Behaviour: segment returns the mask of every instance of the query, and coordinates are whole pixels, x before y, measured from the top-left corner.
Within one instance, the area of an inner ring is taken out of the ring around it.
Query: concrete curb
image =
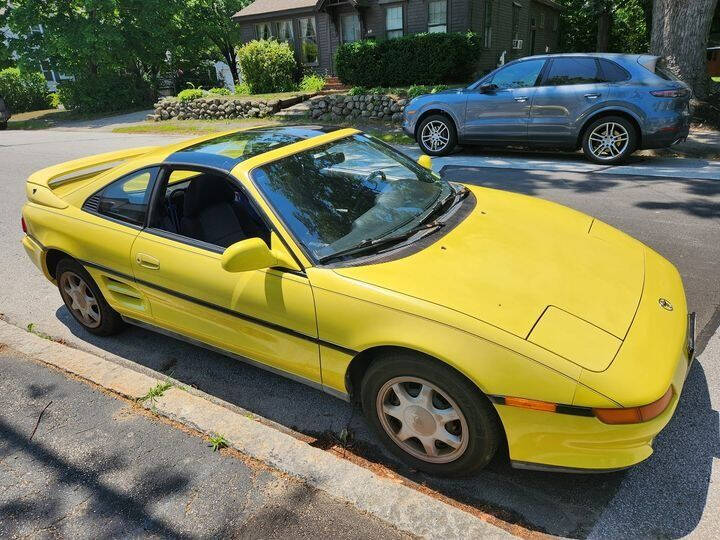
[[[513,537],[510,533],[459,509],[408,487],[378,476],[368,470],[254,420],[173,386],[154,402],[154,412],[207,434],[222,434],[235,449],[274,468],[293,476],[339,500],[346,502],[408,533],[426,538],[502,538]],[[0,320],[0,342],[20,352],[128,398],[135,399],[145,395],[149,389],[162,381],[90,354],[41,337]]]

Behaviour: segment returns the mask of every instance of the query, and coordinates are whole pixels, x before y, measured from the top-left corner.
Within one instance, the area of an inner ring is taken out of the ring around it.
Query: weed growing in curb
[[[35,323],[29,323],[26,328],[29,333],[32,333],[44,339],[51,340],[55,341],[54,340],[51,336],[45,333],[40,331],[35,328]]]
[[[143,396],[137,399],[138,402],[144,402],[149,400],[152,406],[154,407],[156,399],[162,396],[164,392],[173,387],[173,383],[165,381],[167,382],[161,382],[157,384],[153,387]]]
[[[209,437],[210,446],[214,452],[227,447],[229,443],[224,436],[220,435],[215,435]]]

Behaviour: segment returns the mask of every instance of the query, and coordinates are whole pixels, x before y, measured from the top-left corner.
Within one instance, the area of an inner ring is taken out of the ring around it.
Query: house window
[[[520,40],[520,18],[521,6],[513,1],[512,10],[512,35],[514,40]]]
[[[493,0],[486,0],[485,4],[484,23],[484,48],[491,48],[492,44],[492,18]]]
[[[361,27],[359,18],[357,14],[342,15],[341,21],[342,39],[343,43],[348,43],[360,40],[362,38],[361,33]]]
[[[275,23],[277,31],[276,34],[279,41],[284,41],[288,42],[292,44],[294,36],[293,29],[292,20],[283,20]]]
[[[428,5],[428,32],[432,33],[447,32],[447,0],[431,0]]]
[[[386,14],[386,37],[389,39],[400,37],[403,35],[403,6],[387,7]]]
[[[259,23],[255,25],[256,31],[256,36],[258,40],[271,40],[274,36],[271,23]]]
[[[539,20],[539,28],[544,29],[545,27],[545,13],[540,13]]]
[[[306,64],[313,65],[318,63],[318,51],[316,26],[314,17],[313,17],[299,19],[300,27],[301,51],[301,58],[303,63]]]
[[[41,61],[40,64],[41,70],[47,82],[57,82],[51,65],[49,61]]]

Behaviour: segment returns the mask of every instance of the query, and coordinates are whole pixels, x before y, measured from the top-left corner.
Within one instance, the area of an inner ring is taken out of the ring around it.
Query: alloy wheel
[[[622,124],[614,122],[606,122],[598,126],[590,133],[588,143],[589,149],[593,156],[599,160],[611,160],[616,158],[625,152],[630,142],[630,137],[628,131]]]
[[[98,302],[93,292],[83,278],[73,272],[68,271],[63,273],[60,279],[60,289],[63,299],[67,306],[79,321],[89,328],[97,328],[101,323],[101,314]]]
[[[402,449],[418,459],[431,463],[448,463],[461,457],[468,446],[468,428],[466,419],[459,407],[448,395],[428,381],[414,377],[405,376],[392,378],[383,385],[377,395],[376,410],[382,426],[391,439]]]
[[[449,127],[443,122],[435,120],[432,120],[423,127],[421,134],[421,139],[425,147],[434,152],[440,152],[446,148],[450,140],[450,134]]]

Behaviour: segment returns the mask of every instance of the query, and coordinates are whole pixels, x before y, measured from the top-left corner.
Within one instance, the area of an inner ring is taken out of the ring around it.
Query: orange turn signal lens
[[[556,404],[547,402],[514,397],[505,397],[504,403],[505,405],[550,412],[555,412],[557,408]]]
[[[666,393],[658,400],[645,406],[628,408],[593,408],[594,415],[601,421],[608,424],[631,424],[645,422],[657,417],[666,410],[673,396],[673,390],[671,386]]]

